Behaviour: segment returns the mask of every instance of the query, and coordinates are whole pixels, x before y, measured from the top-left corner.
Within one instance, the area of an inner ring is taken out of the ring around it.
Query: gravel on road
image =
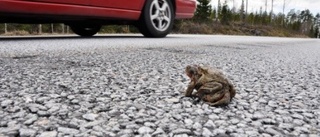
[[[217,36],[182,36],[178,35],[162,39],[144,39],[132,37],[130,44],[123,44],[126,38],[111,40],[116,46],[111,45],[101,38],[85,39],[68,39],[0,41],[0,136],[42,137],[71,136],[79,137],[86,136],[127,137],[172,136],[177,137],[200,136],[206,137],[221,136],[265,136],[303,136],[316,137],[320,136],[320,42],[316,40],[304,39],[259,38],[251,37]],[[182,97],[189,81],[184,72],[184,67],[190,64],[198,64],[209,65],[223,71],[236,87],[237,94],[228,107],[211,107],[204,103],[194,104],[192,98]],[[136,41],[148,41],[144,44],[133,46]],[[194,42],[183,41],[189,39]],[[176,38],[180,41],[171,41]]]

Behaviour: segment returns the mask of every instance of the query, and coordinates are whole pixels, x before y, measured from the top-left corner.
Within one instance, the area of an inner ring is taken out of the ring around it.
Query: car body
[[[64,23],[70,26],[73,31],[81,36],[91,36],[97,33],[100,29],[102,25],[115,24],[120,24],[135,25],[144,36],[149,37],[165,37],[172,29],[174,19],[183,19],[192,18],[196,9],[196,0],[0,0],[0,23]]]

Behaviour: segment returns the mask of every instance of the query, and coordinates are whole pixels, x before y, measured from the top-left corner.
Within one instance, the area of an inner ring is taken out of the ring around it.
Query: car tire
[[[76,34],[77,34],[83,37],[89,37],[94,35],[98,32],[99,32],[102,26],[100,25],[93,25],[87,24],[85,25],[70,25],[71,30]]]
[[[141,14],[141,16],[137,26],[140,32],[146,37],[159,38],[164,37],[168,34],[169,34],[172,29],[174,20],[174,13],[173,6],[170,0],[147,0]]]

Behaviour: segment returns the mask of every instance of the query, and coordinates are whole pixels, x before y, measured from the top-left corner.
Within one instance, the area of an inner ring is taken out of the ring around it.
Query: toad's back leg
[[[208,105],[215,106],[221,106],[228,105],[230,102],[230,92],[226,92],[221,99],[217,100],[219,96],[217,96],[213,98],[211,98],[211,101],[207,102]]]

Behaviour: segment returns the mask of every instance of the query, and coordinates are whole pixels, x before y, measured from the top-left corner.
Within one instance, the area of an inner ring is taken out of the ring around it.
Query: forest
[[[192,19],[175,21],[174,27],[172,33],[185,34],[215,34],[238,35],[274,36],[285,37],[302,37],[319,38],[320,34],[319,30],[320,26],[320,13],[313,15],[309,9],[299,10],[291,9],[289,13],[284,13],[284,8],[282,13],[273,13],[273,0],[271,6],[272,6],[271,11],[267,11],[267,7],[260,7],[259,11],[249,13],[246,7],[248,0],[242,0],[242,3],[240,7],[230,7],[226,1],[217,0],[219,6],[215,7],[211,7],[210,0],[198,0],[198,6],[195,15]],[[4,23],[0,25],[0,35],[34,35],[57,34],[68,34],[72,32],[68,26],[63,24],[26,24]],[[108,33],[138,33],[138,30],[133,26],[124,25],[120,26],[114,25],[103,26],[99,34]]]

